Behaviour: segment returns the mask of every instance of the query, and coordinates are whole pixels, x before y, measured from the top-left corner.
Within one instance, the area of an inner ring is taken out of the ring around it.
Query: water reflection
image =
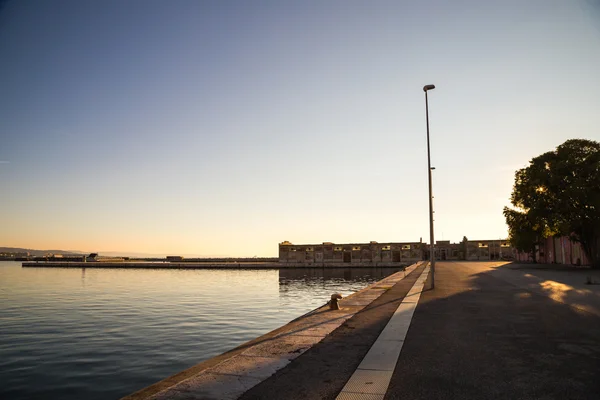
[[[332,280],[341,279],[345,280],[370,281],[377,278],[381,279],[403,269],[400,268],[313,268],[286,268],[279,270],[279,281],[280,285],[285,285],[296,280]]]
[[[325,304],[330,298],[332,293],[339,293],[345,297],[373,283],[402,269],[398,268],[336,268],[332,269],[316,268],[299,268],[279,270],[279,282],[280,308],[287,307],[301,311],[297,316],[301,315]]]
[[[333,292],[339,292],[346,296],[394,272],[398,269],[340,269],[302,268],[279,270],[209,270],[75,269],[21,268],[20,263],[0,261],[0,398],[16,399],[42,398],[87,399],[119,398],[272,330],[325,303]]]

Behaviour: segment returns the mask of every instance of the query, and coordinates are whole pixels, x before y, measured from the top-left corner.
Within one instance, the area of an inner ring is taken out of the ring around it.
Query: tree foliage
[[[544,236],[544,231],[541,225],[537,224],[529,218],[528,213],[519,211],[505,207],[504,209],[504,213],[509,229],[509,234],[511,245],[518,250],[530,254],[534,262],[536,262],[536,247],[541,241]]]
[[[554,235],[565,235],[580,243],[594,267],[600,268],[600,142],[581,139],[570,139],[553,150],[532,159],[527,167],[516,171],[511,201],[514,208],[505,208],[504,212],[512,244],[519,250],[531,251],[542,238]]]

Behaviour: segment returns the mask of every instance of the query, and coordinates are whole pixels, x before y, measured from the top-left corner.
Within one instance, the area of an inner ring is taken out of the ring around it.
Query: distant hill
[[[29,252],[33,256],[43,256],[49,253],[54,254],[73,255],[90,254],[79,251],[65,250],[41,250],[20,248],[6,247],[0,247],[0,253],[24,253]]]
[[[5,247],[0,247],[0,253],[20,253],[29,252],[31,256],[44,256],[49,253],[53,254],[70,255],[87,255],[91,253],[97,253],[102,256],[111,257],[122,257],[145,258],[163,258],[167,256],[182,256],[187,259],[222,260],[251,260],[255,258],[266,259],[275,258],[277,257],[232,257],[224,255],[220,255],[216,254],[212,255],[187,254],[169,253],[160,253],[154,254],[123,251],[119,252],[109,251],[93,251],[85,252],[77,250],[42,250],[21,248]]]

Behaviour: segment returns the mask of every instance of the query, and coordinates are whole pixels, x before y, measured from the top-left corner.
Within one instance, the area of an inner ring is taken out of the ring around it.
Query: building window
[[[338,252],[343,250],[344,249],[340,246],[336,246],[335,248],[334,246],[334,251]]]
[[[402,246],[402,250],[409,250],[411,249],[411,245],[407,244],[403,245]]]
[[[382,249],[383,251],[390,250],[391,248],[391,246],[389,245],[385,246],[383,246]]]
[[[314,251],[314,248],[312,247],[307,247],[306,250],[307,252]]]
[[[488,244],[486,243],[480,243],[482,242],[478,243],[478,247],[483,248],[487,248],[488,246]]]
[[[353,246],[352,250],[354,251],[358,251],[362,249],[361,248],[360,246]]]
[[[502,242],[501,245],[501,247],[510,247],[509,243],[507,242]]]

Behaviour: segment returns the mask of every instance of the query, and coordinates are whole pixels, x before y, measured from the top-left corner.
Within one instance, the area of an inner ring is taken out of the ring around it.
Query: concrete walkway
[[[380,352],[380,364],[365,365],[366,346],[375,351],[378,347],[374,339],[380,334],[360,334],[360,340],[345,335],[347,329],[383,331],[383,326],[376,324],[376,320],[389,321],[394,312],[382,312],[383,298],[349,320],[322,342],[315,346],[288,366],[245,393],[241,399],[468,399],[599,399],[600,388],[600,319],[595,313],[584,311],[578,306],[594,304],[595,298],[591,293],[579,293],[578,305],[567,305],[568,296],[559,301],[552,299],[552,291],[543,290],[544,276],[535,286],[529,273],[518,270],[518,266],[501,263],[467,262],[439,262],[436,267],[436,289],[423,291],[413,315],[388,387],[374,387],[382,381],[375,375],[387,375],[385,349]],[[405,279],[386,295],[404,297],[408,293]],[[358,370],[361,389],[351,384]],[[381,370],[366,378],[360,370]],[[397,353],[396,343],[389,341],[389,352]],[[385,301],[394,302],[389,296]]]
[[[385,395],[411,323],[412,318],[418,303],[429,273],[429,266],[427,266],[403,300],[356,370],[335,400],[382,400]]]

